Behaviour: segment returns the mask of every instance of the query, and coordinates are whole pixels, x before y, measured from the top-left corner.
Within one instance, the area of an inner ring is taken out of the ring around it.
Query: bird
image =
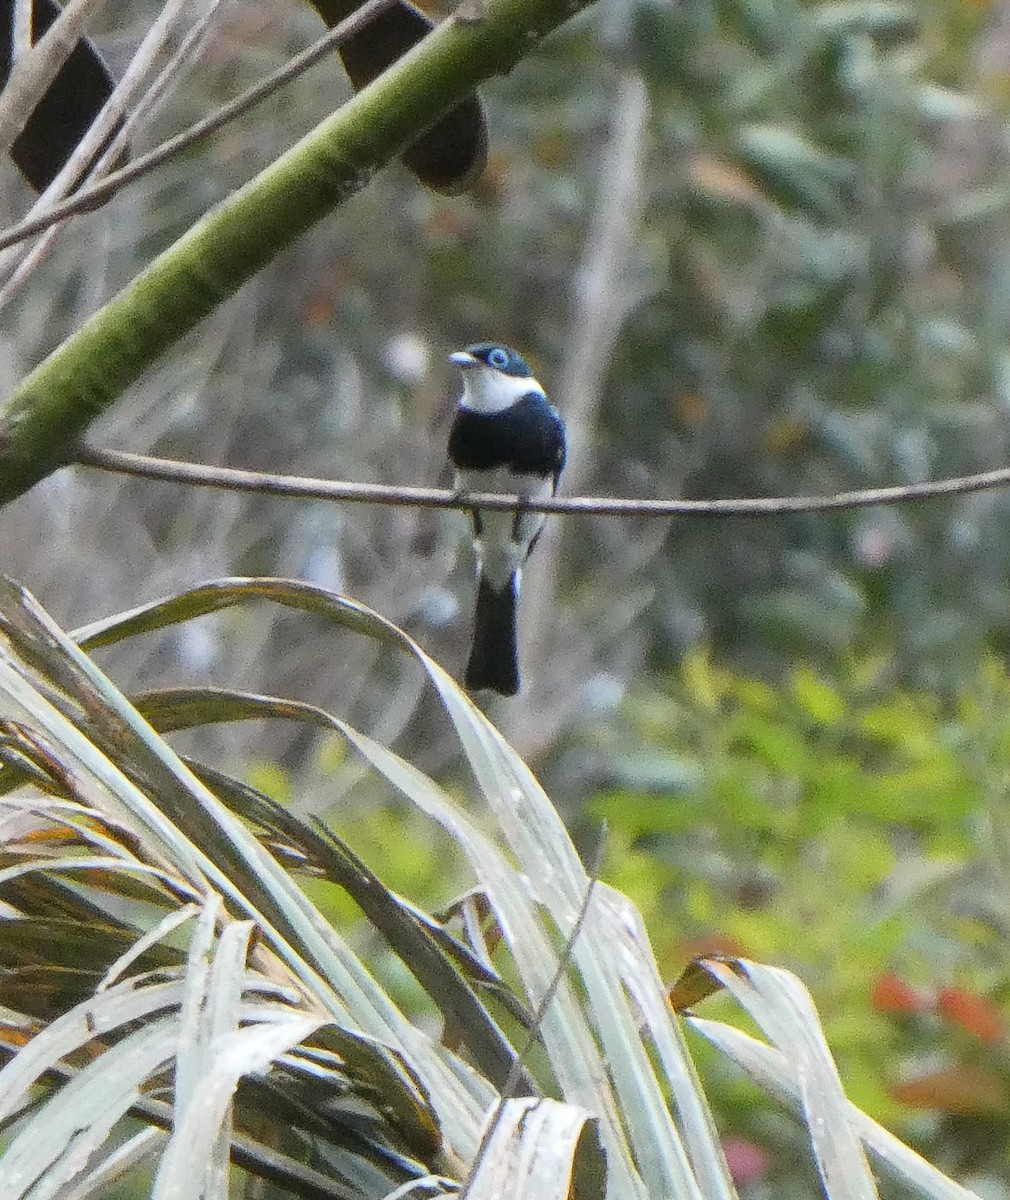
[[[464,386],[449,433],[448,454],[460,492],[499,492],[537,501],[555,495],[566,458],[565,426],[525,359],[512,347],[483,341],[448,355],[450,361],[461,369]],[[546,514],[520,509],[513,511],[471,509],[477,568],[477,587],[472,645],[463,680],[470,691],[490,689],[504,696],[514,696],[520,688],[517,642],[517,609],[522,568],[542,532]]]

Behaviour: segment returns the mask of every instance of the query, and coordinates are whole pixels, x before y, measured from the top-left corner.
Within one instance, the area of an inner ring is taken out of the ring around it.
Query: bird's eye
[[[500,348],[495,348],[488,354],[487,359],[488,364],[497,369],[501,370],[508,366],[509,357],[506,351]]]

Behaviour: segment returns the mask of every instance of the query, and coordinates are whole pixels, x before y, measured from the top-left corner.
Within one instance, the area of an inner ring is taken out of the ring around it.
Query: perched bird
[[[541,500],[554,494],[566,459],[565,427],[523,358],[513,349],[492,343],[478,343],[448,356],[463,371],[463,392],[449,435],[448,454],[456,472],[457,487],[466,492],[497,492]],[[517,608],[521,570],[543,527],[545,514],[527,511],[493,511],[474,509],[472,514],[478,578],[472,647],[465,674],[465,684],[472,690],[487,688],[508,696],[518,693]]]

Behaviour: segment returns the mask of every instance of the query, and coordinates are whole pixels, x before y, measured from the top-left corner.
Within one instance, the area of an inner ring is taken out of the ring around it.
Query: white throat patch
[[[460,403],[464,407],[483,414],[494,414],[505,410],[529,392],[543,393],[543,389],[534,378],[509,376],[486,366],[475,366],[463,371],[463,395]]]

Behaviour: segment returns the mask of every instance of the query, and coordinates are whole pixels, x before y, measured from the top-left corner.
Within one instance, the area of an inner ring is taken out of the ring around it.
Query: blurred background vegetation
[[[616,0],[580,16],[511,75],[485,88],[493,142],[489,169],[469,196],[440,198],[393,167],[241,291],[130,393],[93,434],[97,444],[276,472],[422,485],[447,481],[444,444],[457,386],[445,354],[479,337],[503,340],[527,352],[572,430],[568,493],[704,498],[829,492],[986,470],[1010,462],[1010,168],[1010,12],[985,1]],[[605,876],[637,899],[671,978],[694,952],[721,947],[796,969],[813,991],[854,1100],[988,1196],[1010,1196],[1010,1056],[1003,1017],[1010,994],[1007,793],[1010,762],[1010,505],[1001,491],[907,507],[743,521],[555,518],[527,575],[522,615],[526,692],[492,714],[588,845],[605,819],[610,830]],[[470,618],[472,563],[464,519],[454,514],[284,501],[123,480],[78,469],[60,473],[0,514],[5,564],[67,627],[222,574],[304,577],[374,605],[452,670],[463,662]],[[0,386],[5,392],[164,245],[339,104],[348,92],[336,63],[325,63],[213,139],[69,226],[7,296],[0,332]],[[451,782],[458,765],[413,665],[298,618],[228,615],[103,656],[121,686],[216,683],[319,702]],[[390,885],[431,906],[460,890],[432,846],[331,744],[273,726],[180,736],[184,748],[228,767],[305,810],[325,812]],[[249,0],[219,9],[212,38],[145,135],[153,145],[253,82],[322,32],[308,6]],[[792,1126],[772,1123],[738,1078],[724,1078],[714,1096],[742,1180],[803,1196]],[[139,1],[107,11],[93,34],[114,68],[127,61],[152,19],[152,5]],[[32,197],[9,164],[0,174],[0,219],[13,224]]]

